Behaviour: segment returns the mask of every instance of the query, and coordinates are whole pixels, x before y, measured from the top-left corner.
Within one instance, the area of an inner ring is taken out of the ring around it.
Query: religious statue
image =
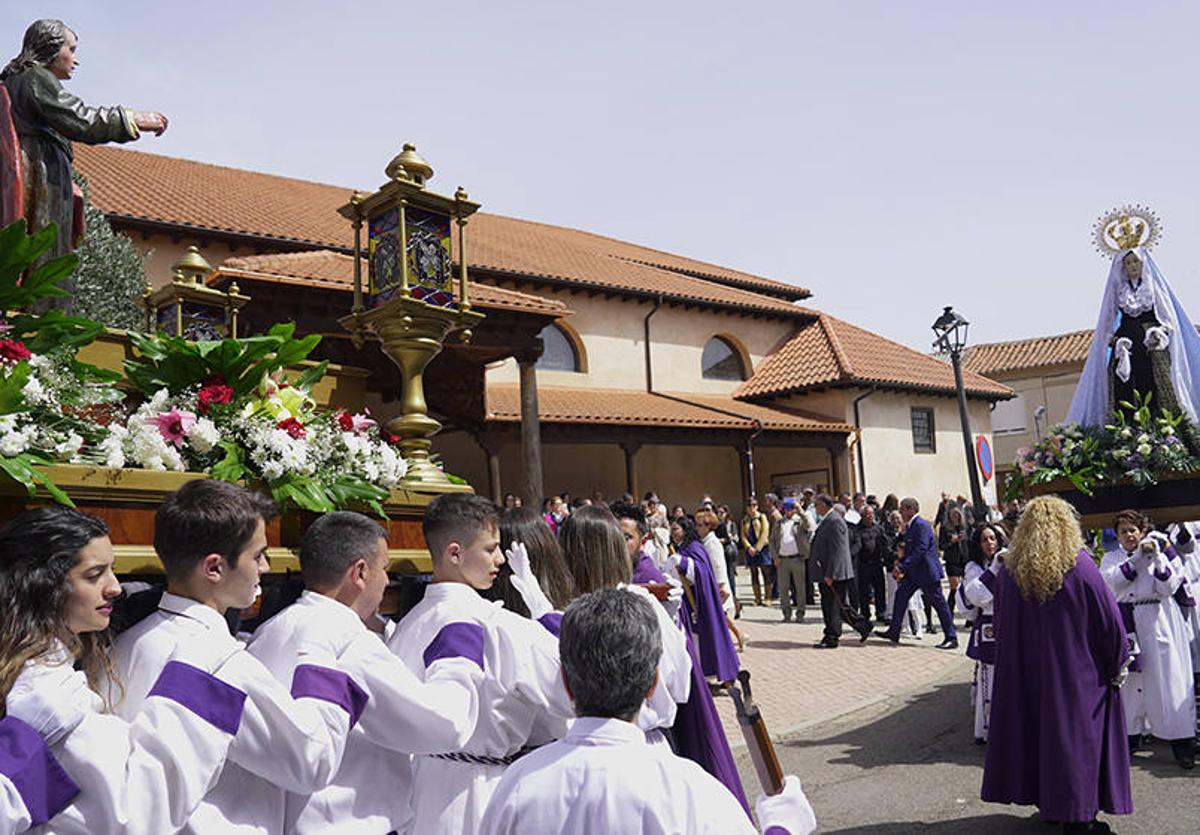
[[[1184,439],[1195,452],[1200,452],[1197,405],[1200,394],[1200,335],[1148,251],[1161,235],[1158,217],[1143,206],[1124,206],[1105,215],[1096,226],[1096,244],[1103,254],[1111,256],[1110,268],[1092,344],[1066,420],[1086,426],[1106,425],[1117,411],[1131,412],[1122,402],[1137,408],[1140,399],[1151,394],[1151,407],[1183,414],[1190,425]]]
[[[33,22],[25,32],[21,53],[0,70],[0,227],[25,217],[30,233],[51,223],[57,224],[58,240],[46,257],[66,254],[83,234],[82,196],[72,181],[72,141],[93,144],[133,141],[146,131],[159,135],[167,128],[167,119],[162,113],[134,111],[123,107],[91,107],[64,89],[61,82],[69,79],[77,66],[77,35],[60,20],[44,19]],[[69,277],[63,289],[71,290]],[[69,310],[70,297],[62,300]]]

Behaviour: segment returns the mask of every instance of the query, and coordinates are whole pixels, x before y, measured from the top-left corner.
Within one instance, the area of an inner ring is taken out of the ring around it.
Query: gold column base
[[[402,415],[388,422],[386,430],[400,437],[399,447],[409,469],[399,487],[416,490],[443,492],[472,492],[471,486],[453,484],[430,459],[431,438],[441,429],[440,423],[428,415],[423,386],[423,375],[429,363],[440,352],[449,333],[475,327],[485,316],[472,310],[437,307],[407,296],[399,296],[372,310],[339,320],[349,331],[358,332],[365,328],[377,336],[384,352],[400,369],[402,381]]]

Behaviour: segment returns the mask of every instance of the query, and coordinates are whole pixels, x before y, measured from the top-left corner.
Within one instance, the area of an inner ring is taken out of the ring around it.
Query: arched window
[[[580,357],[574,342],[563,328],[556,324],[549,324],[543,328],[539,334],[544,346],[542,355],[538,360],[535,367],[542,370],[577,372],[581,371]]]
[[[742,381],[747,379],[746,369],[741,352],[726,339],[720,336],[713,336],[705,345],[702,355],[702,378],[707,379],[729,381]]]

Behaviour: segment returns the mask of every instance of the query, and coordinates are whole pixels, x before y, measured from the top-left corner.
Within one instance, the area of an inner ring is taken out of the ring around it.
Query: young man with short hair
[[[231,635],[224,612],[249,607],[258,595],[260,576],[268,570],[266,524],[275,514],[274,503],[259,494],[220,480],[193,480],[169,497],[156,513],[154,546],[164,567],[168,586],[155,612],[121,635],[116,641],[112,660],[125,692],[115,711],[128,720],[135,718],[163,668],[180,650],[198,643],[228,646],[232,656],[221,669],[222,678],[247,694],[243,714],[221,775],[182,831],[202,835],[216,832],[267,835],[284,832],[285,791],[307,794],[324,787],[338,769],[349,729],[356,723],[368,697],[348,675],[332,668],[333,658],[321,647],[308,647],[289,688],[281,683]]]
[[[310,795],[289,794],[287,801],[289,834],[368,835],[407,831],[411,816],[412,753],[434,753],[461,748],[474,732],[478,706],[476,692],[483,671],[468,659],[449,657],[432,664],[423,682],[367,627],[377,622],[377,611],[388,582],[389,559],[385,529],[374,520],[352,511],[323,514],[308,527],[301,542],[299,555],[305,590],[297,601],[260,626],[248,648],[281,682],[291,682],[307,645],[324,643],[337,658],[337,667],[362,686],[369,698],[357,725],[350,732],[340,769],[327,787]]]
[[[577,718],[565,737],[533,753],[509,769],[499,783],[480,827],[484,835],[517,835],[521,833],[571,833],[575,835],[645,832],[681,832],[717,835],[749,835],[756,831],[742,805],[726,787],[691,761],[676,756],[666,747],[649,745],[635,723],[641,704],[656,688],[661,635],[652,603],[626,590],[608,589],[585,595],[573,602],[565,613],[560,640],[563,679],[573,699]],[[759,799],[757,812],[764,831],[806,835],[815,828],[815,818],[796,778],[788,776],[782,795]]]
[[[464,659],[483,672],[478,684],[479,718],[473,734],[461,748],[415,758],[413,772],[413,831],[427,835],[470,835],[476,831],[492,793],[507,766],[525,754],[533,730],[556,737],[563,733],[572,708],[561,679],[557,638],[540,624],[483,599],[477,591],[490,588],[506,558],[500,547],[497,509],[491,501],[475,495],[451,493],[438,496],[427,508],[422,526],[433,561],[432,579],[422,600],[404,617],[387,644],[418,677],[427,680],[432,670],[444,659]]]

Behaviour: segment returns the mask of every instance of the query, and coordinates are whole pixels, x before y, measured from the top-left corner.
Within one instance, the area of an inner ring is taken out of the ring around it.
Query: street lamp
[[[969,322],[961,315],[953,311],[952,306],[947,306],[932,326],[935,336],[933,347],[940,352],[949,354],[954,372],[964,449],[967,461],[972,500],[977,525],[987,520],[988,509],[982,498],[967,409],[967,403],[961,365],[961,355],[966,344]]]

